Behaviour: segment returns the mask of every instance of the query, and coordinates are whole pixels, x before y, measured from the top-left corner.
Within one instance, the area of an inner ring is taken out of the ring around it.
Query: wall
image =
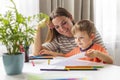
[[[72,15],[75,21],[78,21],[80,17],[77,16],[81,15],[79,11],[77,10],[80,9],[81,9],[79,4],[81,3],[81,0],[39,0],[40,6],[39,4],[40,8],[40,11],[38,12],[43,12],[49,15],[50,15],[51,11],[57,7],[59,7],[57,6],[63,7],[69,11]],[[42,30],[42,42],[44,42],[47,30],[47,26],[46,28]]]
[[[120,66],[120,42],[118,40],[117,42],[105,43],[104,43],[108,51],[108,52],[111,56],[113,58],[114,64]]]

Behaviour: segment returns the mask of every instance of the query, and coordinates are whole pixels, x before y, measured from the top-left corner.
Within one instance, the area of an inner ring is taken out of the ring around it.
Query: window
[[[39,0],[14,0],[14,1],[16,4],[17,8],[19,12],[26,16],[35,14],[39,13]],[[0,0],[0,13],[5,13],[5,11],[7,11],[9,6],[11,5],[10,0]]]
[[[19,12],[25,16],[28,16],[39,13],[39,0],[14,0],[14,1]],[[10,6],[12,6],[10,2],[10,0],[0,0],[0,13],[3,14],[8,10]],[[0,54],[6,52],[6,50],[5,46],[1,44],[1,41],[0,44]]]
[[[114,64],[120,65],[120,60],[119,62],[120,53],[119,55],[120,49],[120,30],[119,32],[120,28],[120,0],[94,0],[95,2],[94,1],[95,7],[95,24],[97,28],[101,34],[105,44],[107,44],[107,46],[106,46],[108,49],[109,53],[111,53],[114,58]]]

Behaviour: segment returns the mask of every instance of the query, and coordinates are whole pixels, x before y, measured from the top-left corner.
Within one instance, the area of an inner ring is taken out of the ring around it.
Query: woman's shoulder
[[[100,50],[105,49],[101,44],[94,43],[93,47],[91,48],[96,49]]]

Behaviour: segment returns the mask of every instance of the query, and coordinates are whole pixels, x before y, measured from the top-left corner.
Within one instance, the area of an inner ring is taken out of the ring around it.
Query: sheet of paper
[[[79,66],[77,65],[81,66],[79,65],[83,66],[87,66],[86,65],[90,66],[91,64],[91,66],[100,65],[105,65],[101,63],[92,62],[83,60],[79,60],[79,58],[81,58],[85,57],[85,53],[79,53],[81,54],[77,54],[62,60],[51,65],[63,66],[67,66],[65,65],[70,66],[75,66],[73,65]]]
[[[68,60],[59,62],[54,64],[54,65],[61,66],[104,66],[104,64],[100,63],[93,62],[82,60],[69,60],[71,59]]]
[[[81,52],[83,53],[79,53],[67,58],[68,61],[68,59],[72,60],[85,57],[85,52]]]

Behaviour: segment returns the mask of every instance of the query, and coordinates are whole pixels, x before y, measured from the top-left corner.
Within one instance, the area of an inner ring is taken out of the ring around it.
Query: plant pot
[[[5,70],[8,75],[13,75],[20,74],[22,72],[24,60],[23,58],[23,54],[21,53],[17,55],[9,55],[6,53],[4,54],[3,55],[3,62]]]

